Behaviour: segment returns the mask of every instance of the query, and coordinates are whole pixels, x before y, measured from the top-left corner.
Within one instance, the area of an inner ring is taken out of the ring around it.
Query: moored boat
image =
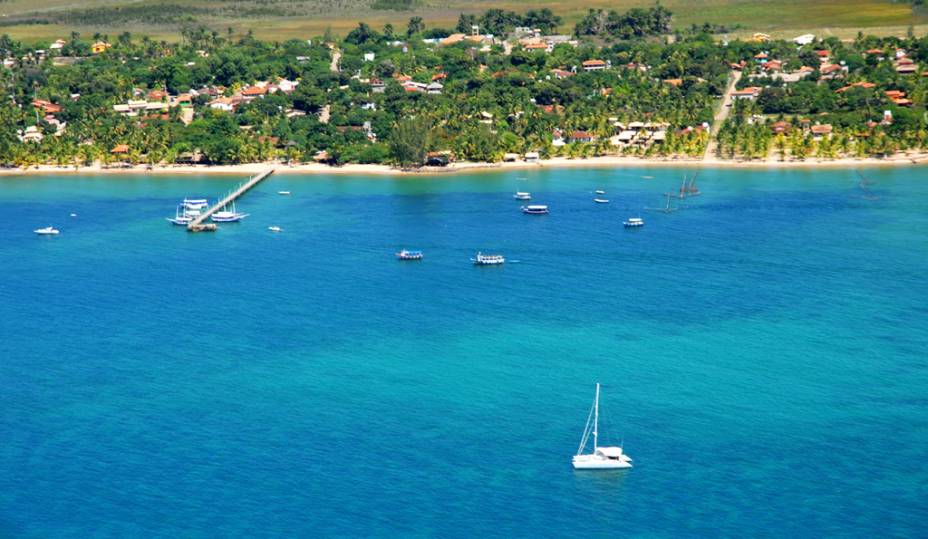
[[[237,212],[235,208],[235,204],[233,200],[231,211],[224,209],[216,212],[209,217],[213,222],[224,223],[237,222],[249,216],[249,214]]]
[[[600,198],[595,198],[592,200],[596,203],[602,204],[606,204],[610,202],[608,199]]]
[[[51,226],[46,227],[37,229],[33,232],[39,235],[59,235],[59,230]]]
[[[522,206],[522,212],[528,214],[533,214],[537,215],[544,214],[549,214],[548,205],[528,205],[526,206]]]
[[[196,216],[190,214],[183,203],[178,205],[175,212],[175,216],[172,218],[166,218],[167,221],[177,226],[186,226],[192,222]],[[197,216],[199,215],[199,211],[197,211]]]
[[[471,259],[475,265],[481,266],[488,265],[500,265],[505,263],[505,259],[503,255],[485,255],[480,252],[478,252],[475,257],[476,258]]]
[[[605,193],[605,191],[599,189],[594,191],[594,193],[598,195],[604,195]]]
[[[208,199],[191,199],[185,198],[182,202],[182,204],[186,209],[191,210],[199,210],[204,209],[208,207]]]
[[[291,192],[287,190],[282,190],[284,191],[278,191],[278,194],[284,196],[288,196],[292,193]]]
[[[528,192],[522,192],[520,191],[515,193],[513,197],[517,200],[521,200],[526,201],[531,200],[531,194]]]
[[[644,223],[643,219],[635,217],[637,218],[630,218],[623,222],[623,226],[627,228],[634,228],[643,227]]]
[[[269,226],[268,229],[269,230],[273,232],[277,233],[282,231],[281,227],[274,225],[276,226]]]
[[[596,393],[593,408],[590,412],[578,450],[572,459],[573,469],[581,469],[596,470],[632,468],[632,459],[624,454],[622,447],[618,446],[598,447],[599,430],[598,432],[600,384],[596,383]],[[593,439],[593,452],[588,454],[583,453],[591,435]]]
[[[424,256],[422,251],[416,250],[411,250],[403,249],[395,254],[396,258],[400,260],[422,260]]]

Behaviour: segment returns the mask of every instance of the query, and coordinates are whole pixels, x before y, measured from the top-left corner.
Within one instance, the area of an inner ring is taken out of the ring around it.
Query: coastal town
[[[841,159],[920,159],[928,141],[925,106],[928,95],[928,39],[866,36],[848,40],[806,34],[779,40],[762,33],[732,39],[712,27],[673,28],[671,13],[660,6],[607,17],[595,11],[565,34],[559,18],[546,9],[520,14],[491,9],[482,16],[462,15],[456,28],[428,28],[415,16],[405,28],[375,29],[362,22],[343,39],[327,36],[273,43],[196,28],[185,31],[181,42],[171,43],[129,34],[82,36],[74,32],[51,43],[26,44],[1,36],[0,165],[8,169],[252,164],[259,163],[342,165],[371,164],[410,169],[447,167],[456,163],[539,163],[549,159],[578,160],[606,156],[663,161],[795,163]]]

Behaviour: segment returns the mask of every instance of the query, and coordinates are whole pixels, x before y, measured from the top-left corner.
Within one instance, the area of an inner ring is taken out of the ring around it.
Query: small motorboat
[[[278,191],[278,195],[287,196],[288,196],[292,193],[288,190],[283,190],[285,191]]]
[[[480,252],[478,252],[475,257],[476,258],[471,259],[474,264],[478,266],[499,265],[505,263],[505,259],[503,255],[485,255]]]
[[[547,214],[549,213],[548,206],[546,205],[528,205],[521,208],[523,213],[536,215]]]
[[[643,227],[644,223],[643,219],[639,218],[630,218],[622,223],[625,228],[634,228]]]
[[[51,226],[34,230],[34,233],[41,235],[59,235],[59,230]]]
[[[75,213],[70,213],[70,217],[75,218],[73,217],[77,217],[77,214]]]
[[[605,191],[603,190],[595,190],[594,193],[598,195],[604,195],[605,193]]]
[[[424,256],[422,251],[416,250],[411,250],[403,249],[395,254],[396,258],[400,260],[422,260]]]
[[[608,199],[600,198],[595,198],[592,200],[596,203],[603,204],[608,204],[610,201]]]
[[[523,192],[519,191],[521,192],[516,192],[513,197],[517,200],[519,200],[526,201],[531,200],[531,194],[528,192]]]
[[[282,231],[281,227],[277,226],[269,226],[268,229],[270,231],[277,233]]]

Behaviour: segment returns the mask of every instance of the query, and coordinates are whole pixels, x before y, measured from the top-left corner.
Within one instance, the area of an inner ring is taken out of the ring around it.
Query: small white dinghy
[[[601,204],[608,204],[610,201],[608,199],[600,198],[595,198],[592,200],[596,203]]]
[[[34,233],[41,235],[59,235],[59,230],[51,226],[34,230]]]
[[[287,190],[282,190],[284,191],[278,191],[278,195],[287,196],[288,196],[292,193],[291,192]]]
[[[268,229],[269,231],[277,233],[281,232],[283,230],[278,226],[269,226]]]
[[[598,446],[598,428],[600,384],[596,383],[596,393],[593,408],[590,412],[578,450],[572,459],[572,464],[575,469],[600,470],[607,469],[620,469],[632,467],[632,459],[623,453],[622,447],[613,446],[605,447]],[[583,453],[591,434],[593,438],[593,452],[589,454]]]
[[[604,195],[605,193],[605,191],[600,189],[596,190],[593,192],[597,195]]]

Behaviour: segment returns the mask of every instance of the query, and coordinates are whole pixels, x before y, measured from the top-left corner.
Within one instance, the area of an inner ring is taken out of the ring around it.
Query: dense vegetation
[[[586,16],[576,24],[575,31],[576,35],[594,35],[609,39],[627,39],[667,33],[670,29],[671,12],[659,4],[649,9],[634,8],[622,14],[611,9],[608,13],[601,9],[595,10],[591,8]]]
[[[794,43],[734,41],[724,45],[698,26],[671,38],[640,36],[665,31],[670,15],[660,6],[607,17],[606,21],[644,21],[627,29],[621,22],[570,42],[562,38],[537,51],[527,46],[541,38],[513,36],[506,46],[486,38],[438,43],[426,39],[450,35],[454,29],[428,28],[415,16],[404,27],[359,25],[338,43],[332,38],[263,43],[249,35],[237,38],[201,27],[186,28],[181,42],[169,43],[130,35],[64,36],[67,42],[51,59],[6,36],[0,37],[0,57],[8,59],[0,73],[4,98],[0,105],[0,165],[176,162],[237,163],[271,160],[376,163],[419,166],[435,151],[459,160],[500,161],[506,154],[577,157],[610,154],[646,156],[701,156],[709,140],[708,128],[729,78],[732,63],[743,62],[741,86],[761,86],[757,99],[739,101],[717,137],[721,157],[759,158],[773,154],[792,159],[846,155],[881,155],[926,145],[925,101],[928,96],[928,77],[896,72],[896,49],[905,49],[912,62],[928,62],[928,39],[860,37],[851,44],[832,39],[797,48]],[[492,9],[473,20],[463,14],[456,29],[468,34],[471,22],[500,35],[514,34],[516,27],[555,28],[558,18],[545,9],[519,15]],[[786,83],[753,62],[759,52],[780,60],[786,72],[810,64],[813,71],[800,81]],[[131,114],[113,109],[132,100],[172,103],[163,110]],[[821,50],[846,68],[837,79],[824,76]],[[247,88],[277,87],[279,78],[300,83],[294,88],[247,97]],[[96,55],[90,52],[94,41],[109,40],[112,45]],[[191,97],[179,106],[158,92]],[[834,131],[823,136],[812,127],[826,122]],[[888,97],[887,89],[904,93],[907,103]],[[771,125],[778,120],[789,125],[774,133]],[[631,129],[635,129],[633,139],[619,139]]]

